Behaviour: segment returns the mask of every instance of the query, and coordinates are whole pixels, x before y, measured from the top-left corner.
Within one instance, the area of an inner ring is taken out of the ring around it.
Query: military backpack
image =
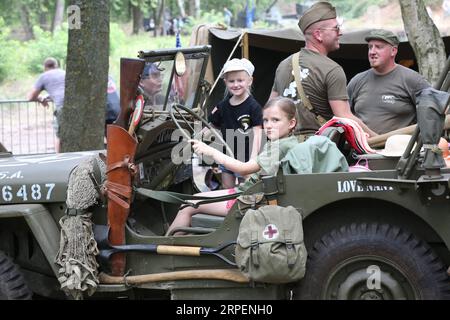
[[[251,209],[247,210],[240,225],[235,254],[236,262],[241,271],[253,281],[271,283],[287,283],[296,281],[304,277],[307,254],[303,239],[302,216],[293,206],[284,207],[273,205],[264,205],[255,210]]]

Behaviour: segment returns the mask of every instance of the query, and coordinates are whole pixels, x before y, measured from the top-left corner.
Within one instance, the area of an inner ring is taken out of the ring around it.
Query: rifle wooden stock
[[[373,137],[369,138],[368,141],[369,145],[374,148],[379,148],[383,147],[386,141],[389,137],[393,135],[404,134],[409,134],[411,135],[415,130],[417,126],[418,125],[413,125],[395,130]],[[444,127],[444,129],[450,129],[450,115],[446,115]]]
[[[151,274],[147,274],[123,277],[113,277],[104,273],[100,273],[99,278],[101,284],[119,284],[138,285],[148,283],[163,281],[191,280],[198,279],[215,279],[235,282],[240,283],[248,283],[249,279],[237,269],[211,269],[207,270],[188,270]]]
[[[145,64],[145,60],[139,59],[135,59],[121,58],[120,65],[120,103],[121,109],[117,119],[114,123],[126,129],[128,124],[129,118],[134,108],[134,101],[140,80],[143,69]]]

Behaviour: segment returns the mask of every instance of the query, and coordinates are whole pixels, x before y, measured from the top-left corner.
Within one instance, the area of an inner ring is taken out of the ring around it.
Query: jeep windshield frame
[[[211,46],[207,46],[198,46],[186,48],[161,49],[157,50],[139,51],[138,57],[146,61],[146,63],[153,63],[162,74],[162,89],[161,91],[164,96],[164,102],[160,110],[165,111],[169,110],[168,106],[173,103],[177,104],[181,104],[190,109],[194,109],[197,106],[202,95],[202,91],[198,88],[204,86],[204,76],[206,71],[209,55],[210,57]],[[182,52],[186,62],[186,71],[183,76],[178,76],[175,70],[175,56],[178,52]],[[144,109],[144,112],[149,111]]]

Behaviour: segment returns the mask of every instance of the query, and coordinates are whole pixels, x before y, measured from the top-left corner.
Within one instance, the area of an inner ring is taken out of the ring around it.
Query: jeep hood
[[[58,202],[65,202],[69,176],[71,171],[81,162],[85,159],[99,153],[99,151],[89,151],[87,152],[59,153],[60,154],[45,154],[14,156],[0,157],[0,203],[4,204],[27,203]]]

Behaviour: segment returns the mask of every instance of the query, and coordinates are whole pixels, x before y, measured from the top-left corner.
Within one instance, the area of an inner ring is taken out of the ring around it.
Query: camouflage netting
[[[83,292],[87,292],[88,295],[92,295],[95,291],[99,282],[98,275],[98,265],[95,257],[98,253],[97,243],[94,238],[93,225],[91,218],[92,214],[85,210],[98,202],[100,196],[89,174],[94,174],[98,183],[102,184],[106,177],[106,166],[97,155],[88,159],[78,165],[70,174],[68,188],[66,204],[67,208],[79,210],[76,215],[65,215],[60,221],[61,230],[59,251],[55,259],[55,263],[60,266],[58,279],[64,292],[76,299],[83,299]]]
[[[94,293],[99,282],[97,269],[98,267],[95,257],[98,253],[97,245],[93,235],[91,218],[91,213],[74,216],[64,216],[60,221],[61,229],[60,248],[55,262],[60,266],[58,279],[61,285],[61,289],[67,294],[72,296],[75,299],[83,299],[83,291],[91,295]]]
[[[99,195],[89,175],[93,173],[98,183],[101,184],[106,180],[106,166],[99,156],[95,156],[87,159],[78,165],[71,173],[68,186],[66,203],[68,208],[84,210],[90,207],[98,202]],[[97,166],[97,170],[95,170],[96,164]]]

